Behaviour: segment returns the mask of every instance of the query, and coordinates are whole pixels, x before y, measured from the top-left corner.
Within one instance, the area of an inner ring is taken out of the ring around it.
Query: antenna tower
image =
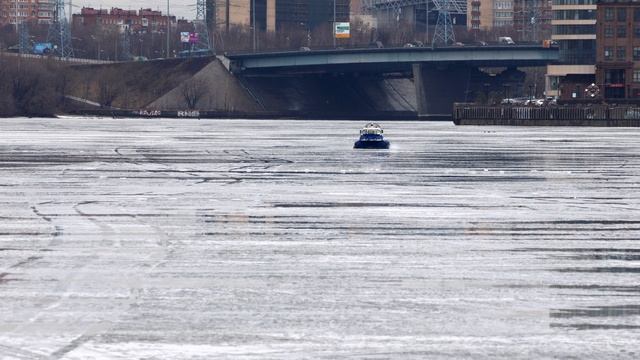
[[[444,44],[446,46],[455,42],[455,34],[453,30],[453,26],[451,16],[452,8],[453,10],[451,0],[441,0],[439,12],[435,30],[432,42],[432,47],[440,43]]]
[[[194,22],[195,31],[198,35],[198,43],[194,44],[195,46],[195,50],[209,50],[212,48],[210,44],[209,32],[207,22],[207,0],[197,0],[196,13],[196,19]]]
[[[55,46],[55,53],[62,58],[73,58],[74,54],[71,42],[71,35],[70,26],[65,13],[65,4],[64,0],[55,0],[53,19],[48,32],[47,40]]]

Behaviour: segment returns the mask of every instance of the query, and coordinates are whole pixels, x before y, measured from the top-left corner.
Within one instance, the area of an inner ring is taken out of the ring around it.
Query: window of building
[[[623,69],[610,69],[605,71],[605,84],[624,84],[625,82],[625,70]]]
[[[560,81],[558,76],[549,76],[550,91],[551,90],[558,90]]]
[[[626,48],[624,47],[617,47],[616,52],[616,59],[619,60],[625,60],[626,58]]]
[[[617,21],[622,22],[626,22],[626,8],[622,7],[618,8],[617,9]]]
[[[640,47],[634,47],[633,50],[633,60],[640,60]]]
[[[618,38],[625,38],[626,36],[626,26],[624,25],[619,25],[621,26],[617,26],[616,30],[616,34]]]
[[[633,70],[633,82],[640,83],[640,70]]]
[[[612,21],[614,18],[614,9],[612,8],[605,8],[604,17],[605,21]]]
[[[613,52],[612,47],[604,47],[604,56],[605,60],[612,60],[613,56]]]
[[[640,8],[635,8],[634,11],[634,21],[636,22],[640,22]]]
[[[605,25],[604,30],[604,36],[607,38],[612,38],[613,36],[613,27],[610,25]]]
[[[640,26],[635,26],[634,31],[635,37],[636,37],[640,38]]]

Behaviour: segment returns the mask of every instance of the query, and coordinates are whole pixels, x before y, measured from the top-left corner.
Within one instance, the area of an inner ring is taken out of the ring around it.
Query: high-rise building
[[[640,3],[634,1],[606,0],[598,0],[597,20],[598,24],[596,45],[596,82],[602,97],[609,100],[614,99],[632,99],[636,101],[640,101]]]
[[[234,26],[248,27],[252,26],[255,12],[256,27],[261,31],[276,31],[282,28],[288,28],[294,26],[309,28],[313,28],[319,25],[332,22],[334,15],[334,0],[214,0],[213,4],[215,16],[215,25],[218,30],[228,30]],[[350,0],[335,0],[336,21],[348,21],[350,13]]]
[[[39,23],[51,23],[53,20],[54,14],[55,0],[38,0],[37,17]]]
[[[551,8],[552,4],[552,0],[513,0],[513,23],[516,38],[521,41],[539,42],[550,38],[552,13]]]
[[[596,41],[596,13],[597,9],[596,0],[553,0],[552,9],[553,14],[552,25],[552,40],[557,42],[560,53],[559,63],[547,66],[547,75],[546,92],[547,96],[559,96],[564,99],[579,99],[584,97],[584,89],[595,81]]]
[[[361,0],[363,8],[368,14],[372,15],[379,27],[396,27],[401,24],[413,26],[415,30],[422,31],[426,29],[426,25],[434,26],[437,22],[440,7],[445,5],[443,1],[429,0]],[[467,23],[467,5],[469,0],[449,0],[449,13],[453,25],[465,26]]]
[[[467,5],[467,25],[468,29],[489,31],[497,27],[512,27],[514,24],[514,0],[468,0]]]

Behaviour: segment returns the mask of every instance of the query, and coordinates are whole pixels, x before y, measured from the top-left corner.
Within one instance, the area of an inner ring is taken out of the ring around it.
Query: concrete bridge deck
[[[233,73],[247,75],[255,74],[259,75],[270,74],[274,75],[308,73],[329,73],[336,72],[341,73],[358,72],[387,73],[411,71],[412,64],[445,64],[450,65],[457,64],[478,67],[521,67],[544,66],[551,62],[558,60],[559,53],[557,48],[527,45],[501,46],[468,46],[435,48],[425,47],[403,48],[365,49],[341,49],[242,54],[224,54],[229,61],[230,69]]]

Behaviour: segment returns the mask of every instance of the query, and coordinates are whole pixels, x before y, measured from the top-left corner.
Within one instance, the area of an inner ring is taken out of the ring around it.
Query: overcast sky
[[[130,0],[72,0],[74,7],[74,13],[79,12],[80,8],[84,6],[98,8],[106,8],[117,7],[130,10],[138,10],[141,8],[151,8],[155,10],[161,10],[165,15],[167,4],[167,0],[138,0],[134,1]],[[171,14],[180,17],[190,18],[195,18],[195,8],[196,0],[170,0]]]

